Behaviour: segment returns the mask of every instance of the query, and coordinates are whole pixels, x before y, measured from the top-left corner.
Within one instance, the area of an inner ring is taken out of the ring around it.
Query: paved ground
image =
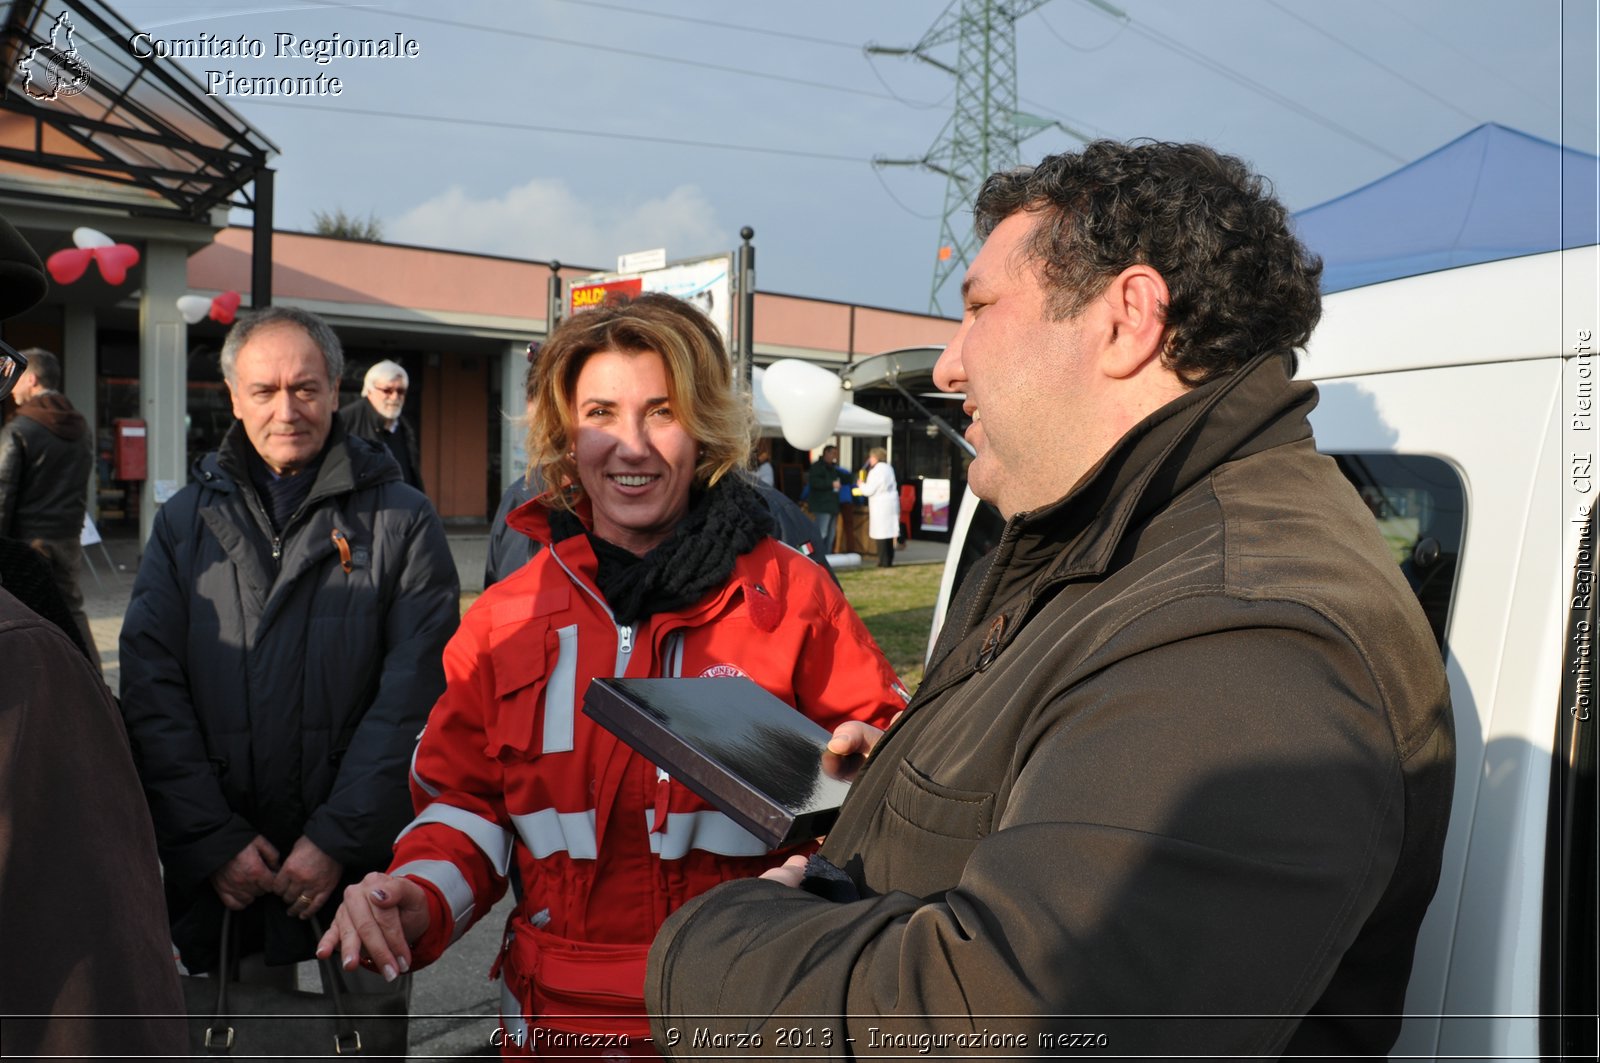
[[[499,1054],[488,1043],[498,1024],[499,988],[487,978],[511,904],[509,896],[487,917],[479,922],[437,963],[418,973],[414,979],[411,1034],[412,1058],[446,1059]],[[138,545],[133,539],[113,538],[87,549],[83,579],[86,608],[106,679],[114,693],[119,689],[118,638],[138,563]],[[482,527],[450,529],[449,540],[464,592],[481,590],[488,535]],[[896,564],[943,563],[946,547],[940,543],[913,541],[897,551]],[[855,554],[835,558],[841,568],[861,563]],[[871,566],[876,559],[868,555],[864,562]]]

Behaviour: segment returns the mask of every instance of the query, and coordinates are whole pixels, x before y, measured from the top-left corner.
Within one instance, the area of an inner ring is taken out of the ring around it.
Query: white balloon
[[[208,297],[194,294],[189,294],[179,297],[176,301],[177,307],[186,322],[192,325],[197,323],[207,316],[212,306],[212,299]]]
[[[75,246],[81,249],[112,246],[115,242],[112,238],[100,231],[86,227],[78,227],[73,230],[72,237]]]
[[[762,387],[764,395],[777,413],[785,440],[798,450],[809,451],[821,445],[834,433],[845,396],[839,376],[821,367],[796,359],[782,359],[766,367]]]

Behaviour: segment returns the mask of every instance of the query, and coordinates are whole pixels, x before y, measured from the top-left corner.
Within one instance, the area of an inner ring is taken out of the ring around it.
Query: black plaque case
[[[831,733],[751,680],[743,678],[677,679],[595,679],[588,686],[583,709],[590,717],[774,849],[818,837],[831,827],[850,785],[825,773],[821,760]]]

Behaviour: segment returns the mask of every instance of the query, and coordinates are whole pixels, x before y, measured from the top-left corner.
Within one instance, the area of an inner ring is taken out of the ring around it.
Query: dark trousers
[[[878,551],[877,567],[892,567],[895,553],[895,540],[891,538],[875,540]]]

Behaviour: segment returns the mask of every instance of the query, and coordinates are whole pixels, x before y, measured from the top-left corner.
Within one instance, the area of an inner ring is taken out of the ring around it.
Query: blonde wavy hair
[[[539,350],[527,382],[528,424],[527,447],[530,469],[544,478],[551,502],[569,510],[583,497],[576,462],[569,455],[576,437],[572,411],[578,377],[589,356],[606,351],[659,354],[665,363],[670,403],[677,421],[700,446],[693,486],[707,488],[747,463],[755,419],[749,401],[733,388],[731,363],[719,333],[704,314],[685,301],[660,293],[647,293],[627,301],[616,301],[571,315],[559,325]]]

